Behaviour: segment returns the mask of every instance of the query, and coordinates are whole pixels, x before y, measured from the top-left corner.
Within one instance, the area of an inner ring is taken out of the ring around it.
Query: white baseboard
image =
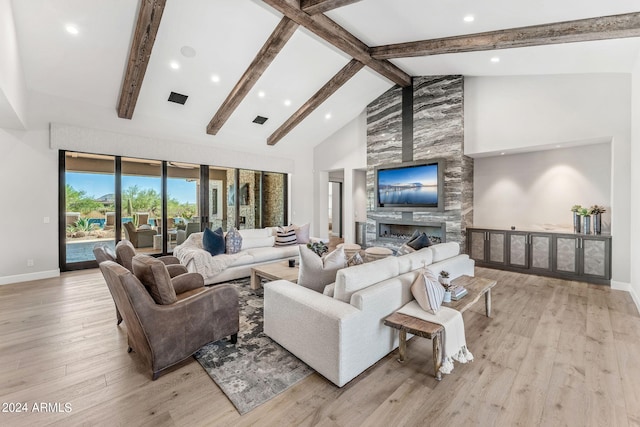
[[[22,282],[44,279],[56,277],[60,276],[60,272],[59,268],[54,270],[43,271],[37,272],[10,276],[6,276],[0,277],[0,285],[5,285]]]
[[[620,290],[629,292],[639,312],[640,312],[640,298],[630,283],[624,282],[611,281],[611,288],[615,290]]]

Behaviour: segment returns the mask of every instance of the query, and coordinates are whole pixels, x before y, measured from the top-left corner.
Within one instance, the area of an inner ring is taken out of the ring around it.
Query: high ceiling
[[[167,0],[151,56],[132,120],[154,121],[215,143],[228,144],[241,149],[263,148],[269,136],[317,91],[351,60],[349,56],[302,27],[298,29],[216,135],[206,135],[207,125],[282,18],[282,14],[260,0]],[[111,109],[115,116],[140,2],[132,0],[12,0],[18,43],[28,90],[96,107]],[[634,12],[638,12],[640,5],[637,0],[542,0],[535,2],[515,2],[511,0],[456,0],[452,1],[418,0],[363,0],[326,12],[327,16],[370,47],[375,46]],[[389,60],[409,75],[457,74],[483,76],[577,73],[630,73],[640,51],[640,37],[630,38]],[[270,150],[284,150],[300,146],[314,146],[360,114],[369,103],[394,84],[366,66]],[[171,90],[190,96],[184,106],[166,101]],[[258,114],[269,120],[262,126],[251,122]],[[79,33],[73,36],[64,29],[69,25],[75,25]],[[191,47],[196,55],[189,57],[180,52]],[[462,20],[468,14],[475,18],[472,23]],[[170,67],[175,61],[179,69]],[[497,56],[500,62],[490,61]]]

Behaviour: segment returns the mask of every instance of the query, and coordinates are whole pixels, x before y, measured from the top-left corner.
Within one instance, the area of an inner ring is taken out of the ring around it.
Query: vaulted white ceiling
[[[218,134],[214,136],[205,134],[205,127],[283,16],[259,0],[168,0],[162,19],[133,119],[152,121],[201,137],[204,142],[229,144],[240,149],[265,148],[266,138],[352,58],[300,27]],[[98,108],[116,109],[139,3],[132,0],[12,0],[16,29],[27,89]],[[453,1],[419,0],[364,0],[326,13],[329,17],[370,46],[450,36],[639,11],[638,0],[543,0],[535,2],[515,2],[511,0],[457,0]],[[461,74],[478,76],[574,73],[630,73],[640,50],[640,38],[624,39],[391,60],[409,75]],[[362,112],[366,105],[392,86],[391,82],[365,67],[271,150],[285,150],[294,147],[316,145]],[[190,96],[185,106],[166,102],[171,90]],[[196,56],[186,57],[180,51],[183,46],[193,47]],[[263,126],[251,122],[257,114],[269,118]],[[76,25],[79,33],[73,36],[64,29],[66,25]],[[465,23],[463,17],[470,14],[476,19]],[[500,63],[490,62],[493,56],[500,56]],[[178,69],[170,68],[173,61],[179,65]]]

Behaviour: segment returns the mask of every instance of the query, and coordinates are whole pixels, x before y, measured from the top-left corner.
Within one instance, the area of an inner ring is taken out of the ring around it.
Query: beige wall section
[[[637,213],[640,212],[640,102],[640,54],[636,60],[634,70],[632,76],[632,114],[631,121],[632,125],[631,154],[631,163],[633,166],[631,169],[631,192],[630,209],[634,214],[630,224],[630,240],[637,243],[640,239],[640,224]],[[640,261],[640,246],[636,244],[631,244],[630,249],[631,265],[631,293],[640,311]]]
[[[328,171],[337,170],[343,170],[343,237],[346,243],[353,243],[355,239],[355,232],[354,181],[353,170],[366,168],[366,113],[364,112],[354,120],[339,130],[320,144],[315,147],[313,159],[314,181],[316,190],[314,194],[314,212],[319,213],[314,216],[314,229],[320,237],[328,237]]]
[[[12,129],[25,129],[27,118],[27,91],[23,75],[21,59],[19,53],[11,0],[0,0],[0,127]]]
[[[628,287],[630,280],[631,211],[630,205],[631,187],[631,78],[629,74],[586,74],[581,75],[524,76],[506,77],[465,77],[465,154],[473,156],[499,155],[500,151],[518,149],[531,151],[569,142],[601,140],[611,141],[611,231],[613,238],[612,287]]]
[[[596,144],[591,145],[475,159],[474,166],[474,225],[501,228],[512,226],[529,229],[543,229],[548,226],[572,230],[572,214],[569,209],[577,203],[587,207],[597,204],[606,207],[607,211],[603,216],[603,232],[610,232],[611,219],[611,144]]]

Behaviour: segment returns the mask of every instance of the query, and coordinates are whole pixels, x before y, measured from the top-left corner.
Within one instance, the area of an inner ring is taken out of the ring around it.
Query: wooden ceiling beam
[[[267,145],[274,145],[279,141],[301,122],[359,71],[364,67],[364,64],[354,59],[353,59],[344,67],[328,82],[320,89],[291,116],[275,131],[267,138]]]
[[[328,11],[344,6],[361,1],[362,0],[300,0],[300,8],[306,13],[310,15],[327,12]]]
[[[380,60],[372,58],[369,52],[369,47],[350,33],[329,18],[322,14],[310,15],[305,12],[297,5],[298,1],[294,0],[263,0],[263,2],[269,5],[284,15],[318,36],[337,48],[388,79],[403,87],[411,85],[411,77],[399,68],[390,62],[385,60]]]
[[[136,25],[130,50],[117,108],[118,117],[128,119],[132,118],[139,95],[160,23],[165,6],[167,0],[142,0],[139,11]]]
[[[264,72],[282,49],[298,27],[297,23],[285,16],[282,19],[255,57],[238,82],[213,117],[207,127],[207,133],[213,135],[217,133],[253,87]]]
[[[372,47],[370,51],[372,57],[380,60],[387,59],[479,51],[559,44],[633,37],[640,37],[640,12],[547,24],[458,36]]]

